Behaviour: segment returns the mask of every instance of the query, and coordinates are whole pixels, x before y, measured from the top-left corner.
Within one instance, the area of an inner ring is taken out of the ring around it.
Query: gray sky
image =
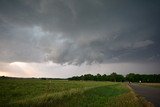
[[[86,73],[90,73],[94,74],[99,73],[101,74],[115,72],[125,74],[130,72],[141,73],[159,73],[160,67],[160,20],[160,0],[0,0],[0,75],[19,76],[27,77],[30,76],[43,77],[41,76],[50,77],[67,77],[75,75],[80,75]]]

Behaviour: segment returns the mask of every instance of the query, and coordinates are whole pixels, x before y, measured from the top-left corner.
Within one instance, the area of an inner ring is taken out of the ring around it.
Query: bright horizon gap
[[[83,64],[79,66],[73,65],[65,65],[57,64],[52,62],[36,63],[15,62],[14,62],[10,63],[8,63],[5,68],[2,68],[7,71],[9,72],[6,72],[0,71],[0,75],[2,76],[25,77],[32,77],[39,78],[43,77],[48,78],[68,78],[74,76],[78,76],[86,74],[90,74],[95,75],[99,73],[100,75],[104,74],[108,75],[114,72],[118,73],[116,74],[121,74],[125,76],[125,75],[129,73],[144,74],[158,74],[158,70],[156,68],[154,73],[153,71],[152,71],[155,65],[153,64],[154,65],[148,64],[146,67],[146,64],[128,63],[120,63],[102,64],[90,64],[92,65]],[[145,68],[145,71],[141,71],[144,70]],[[136,70],[134,69],[137,68]]]

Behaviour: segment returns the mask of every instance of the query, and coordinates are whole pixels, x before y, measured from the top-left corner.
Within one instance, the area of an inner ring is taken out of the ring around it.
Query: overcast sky
[[[122,74],[133,72],[136,73],[160,73],[160,0],[0,0],[0,75],[27,77],[69,77],[75,75],[79,75],[87,73],[95,74],[99,73],[101,74],[115,72]]]

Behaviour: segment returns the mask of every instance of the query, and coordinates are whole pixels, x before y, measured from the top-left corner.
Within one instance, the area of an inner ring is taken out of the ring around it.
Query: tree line
[[[109,75],[103,74],[104,75],[96,74],[98,75],[87,74],[79,76],[74,76],[70,78],[67,79],[70,80],[84,80],[88,81],[86,80],[99,81],[106,81],[121,82],[127,81],[130,82],[140,82],[138,81],[145,82],[151,82],[149,83],[155,82],[153,83],[158,82],[160,82],[160,74],[147,74],[149,75],[145,74],[138,74],[130,73],[125,76],[121,75],[122,74],[118,74],[114,72]]]

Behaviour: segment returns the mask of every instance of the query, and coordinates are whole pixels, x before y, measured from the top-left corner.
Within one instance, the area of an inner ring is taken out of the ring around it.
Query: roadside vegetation
[[[160,88],[160,83],[141,83],[141,85],[152,87],[156,88]]]
[[[131,82],[140,82],[140,81],[144,83],[144,82],[147,83],[145,82],[150,83],[160,83],[160,74],[147,74],[149,75],[143,74],[138,74],[130,73],[125,76],[124,76],[120,74],[114,73],[114,72],[109,75],[103,74],[104,75],[96,74],[98,75],[87,74],[79,76],[75,76],[68,79],[71,80],[84,80],[88,81],[86,80],[99,81],[105,81],[120,82],[128,81]]]

